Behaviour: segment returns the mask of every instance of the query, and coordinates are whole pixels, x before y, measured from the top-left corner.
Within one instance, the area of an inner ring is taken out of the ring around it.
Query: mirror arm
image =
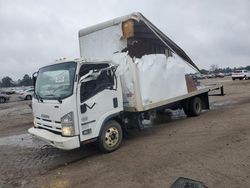
[[[36,73],[35,71],[32,75],[33,85],[35,90],[36,81],[38,73],[38,70]]]
[[[96,78],[104,71],[106,71],[110,70],[114,73],[116,70],[118,66],[119,65],[113,65],[109,66],[109,67],[98,70],[91,70],[86,74],[81,77],[79,81],[80,83],[92,80],[92,78],[85,79],[90,75]]]
[[[81,77],[79,81],[80,83],[84,81],[85,77],[86,78],[93,73],[93,70],[90,70],[89,72]]]

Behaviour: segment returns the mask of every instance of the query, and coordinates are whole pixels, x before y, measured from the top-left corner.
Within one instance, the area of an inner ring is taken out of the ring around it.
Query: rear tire
[[[189,116],[199,116],[201,114],[202,108],[202,102],[200,98],[199,97],[195,97],[193,98],[189,101],[187,101],[184,105],[183,109],[186,115]]]
[[[6,99],[2,97],[0,97],[0,103],[5,103],[6,101]]]
[[[109,153],[114,151],[118,149],[122,143],[123,135],[122,129],[120,125],[117,121],[112,120],[107,122],[106,122],[102,128],[98,141],[98,146],[100,150],[104,153]]]

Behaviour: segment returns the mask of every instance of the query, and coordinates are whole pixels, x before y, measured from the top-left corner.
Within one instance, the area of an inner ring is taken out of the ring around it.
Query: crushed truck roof
[[[154,40],[163,45],[169,49],[171,51],[176,54],[194,68],[199,71],[199,69],[196,65],[186,53],[174,42],[161,31],[154,25],[145,17],[140,13],[139,12],[135,12],[135,13],[130,14],[110,20],[99,24],[82,29],[79,32],[79,38],[90,34],[97,31],[110,27],[115,25],[122,24],[127,21],[131,20],[135,21],[134,32],[140,35],[141,36],[145,37],[150,40]]]

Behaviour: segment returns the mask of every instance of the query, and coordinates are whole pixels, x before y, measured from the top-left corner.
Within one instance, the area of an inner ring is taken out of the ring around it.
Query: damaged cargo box
[[[113,63],[119,64],[117,72],[121,79],[124,108],[131,108],[137,111],[142,111],[146,105],[157,103],[161,101],[166,100],[180,96],[196,90],[196,87],[193,80],[189,76],[185,75],[188,69],[194,71],[198,70],[197,66],[192,61],[182,49],[157,28],[140,13],[134,13],[118,18],[90,27],[83,29],[79,31],[80,53],[82,57],[103,58],[112,59]]]
[[[113,62],[119,65],[116,73],[120,76],[121,80],[123,95],[124,107],[135,107],[137,111],[140,111],[140,107],[150,104],[155,103],[182,95],[188,94],[184,71],[183,67],[175,63],[171,57],[167,58],[164,54],[157,54],[145,55],[141,58],[135,58],[133,59],[125,53],[118,53],[113,56]]]
[[[140,58],[145,55],[154,54],[163,54],[167,56],[176,56],[183,60],[176,63],[186,63],[190,66],[196,70],[198,70],[198,68],[183,50],[156,27],[140,13],[133,13],[128,15],[124,16],[86,28],[80,30],[79,33],[80,55],[85,58],[87,57],[98,58],[106,58],[110,59],[114,53],[121,52],[128,52],[128,55],[133,58]]]

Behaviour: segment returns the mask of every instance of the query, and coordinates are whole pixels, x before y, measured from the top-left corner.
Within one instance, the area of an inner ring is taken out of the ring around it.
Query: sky
[[[85,0],[10,0],[0,0],[0,79],[5,76],[9,76],[14,80],[22,78],[26,73],[30,75],[41,67],[51,63],[62,57],[75,58],[80,56],[78,36],[78,31],[83,28],[134,12],[140,12],[184,50],[200,69],[204,68],[209,69],[212,64],[218,65],[220,67],[236,67],[250,65],[250,0],[218,0],[214,1],[190,0],[125,0],[93,0],[89,1]]]

